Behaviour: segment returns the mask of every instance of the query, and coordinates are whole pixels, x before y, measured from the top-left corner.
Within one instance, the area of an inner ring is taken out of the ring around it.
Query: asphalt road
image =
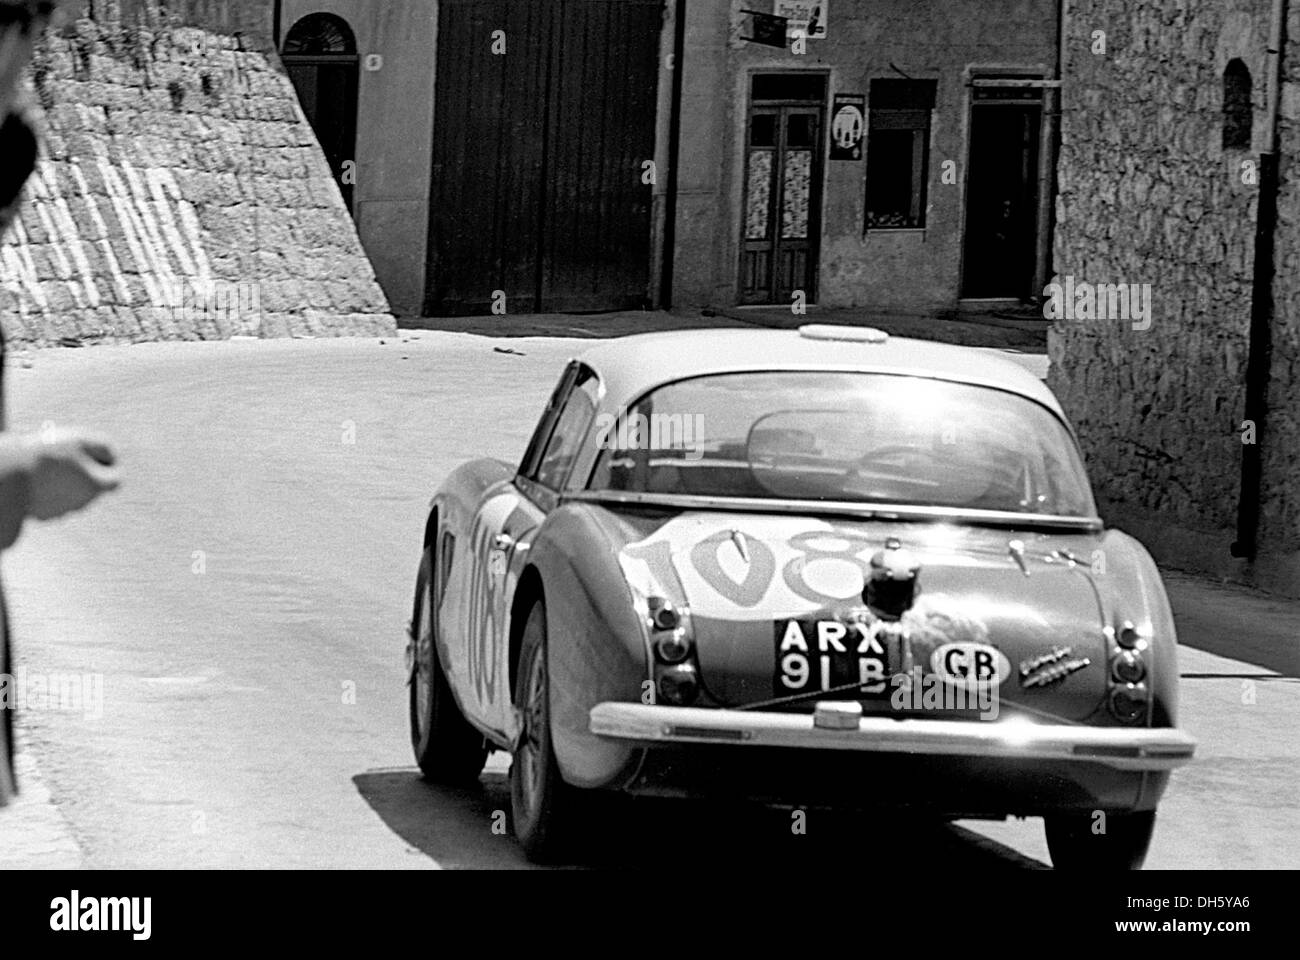
[[[517,458],[563,362],[582,343],[422,332],[380,342],[355,340],[165,344],[38,352],[30,369],[11,364],[11,417],[18,428],[38,428],[44,421],[98,427],[116,438],[124,477],[123,489],[81,516],[29,529],[3,560],[20,666],[33,675],[90,675],[79,709],[45,707],[21,716],[28,790],[19,806],[0,813],[0,865],[118,867],[524,867],[514,840],[498,830],[508,803],[505,756],[493,756],[479,789],[452,791],[422,783],[413,765],[407,736],[403,639],[428,496],[451,467],[473,456]],[[1199,762],[1174,776],[1148,865],[1218,867],[1300,865],[1296,786],[1297,644],[1300,614],[1293,606],[1175,578],[1182,637],[1183,656],[1185,724],[1203,741]],[[637,867],[680,855],[723,863],[819,860],[853,845],[881,856],[961,867],[1042,868],[1048,860],[1037,821],[952,825],[846,822],[810,814],[806,836],[794,836],[789,813],[659,802],[635,804],[614,821],[592,823],[590,849],[578,852],[577,865]],[[1274,635],[1223,617],[1257,617]]]

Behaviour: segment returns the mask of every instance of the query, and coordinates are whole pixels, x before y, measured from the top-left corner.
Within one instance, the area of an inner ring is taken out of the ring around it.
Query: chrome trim
[[[748,497],[724,497],[620,491],[583,490],[563,492],[560,500],[657,506],[687,509],[700,509],[760,513],[782,513],[806,515],[827,514],[849,516],[861,519],[960,521],[1012,527],[1019,529],[1040,527],[1063,528],[1093,532],[1103,530],[1103,521],[1097,517],[1080,517],[912,505],[877,504],[865,502],[772,499]]]
[[[936,756],[963,756],[1097,764],[1134,772],[1170,770],[1191,761],[1197,741],[1183,731],[1171,728],[1129,728],[1005,721],[997,722],[906,719],[878,716],[864,717],[854,729],[833,730],[815,727],[813,715],[604,702],[590,709],[590,732],[602,737],[651,745],[724,742],[744,745]]]

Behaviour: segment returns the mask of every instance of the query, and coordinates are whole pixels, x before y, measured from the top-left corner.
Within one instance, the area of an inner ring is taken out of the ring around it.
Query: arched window
[[[313,56],[334,55],[355,56],[357,51],[354,35],[348,24],[336,15],[320,13],[307,16],[297,21],[286,36],[282,51],[284,55]]]
[[[1252,82],[1249,70],[1241,59],[1232,59],[1225,67],[1223,82],[1223,133],[1222,144],[1224,149],[1249,149],[1251,144],[1252,124]]]
[[[345,20],[331,14],[317,13],[298,20],[289,31],[282,45],[282,59],[295,88],[301,105],[328,160],[348,210],[353,210],[353,189],[357,172],[355,156],[359,67],[355,35]]]

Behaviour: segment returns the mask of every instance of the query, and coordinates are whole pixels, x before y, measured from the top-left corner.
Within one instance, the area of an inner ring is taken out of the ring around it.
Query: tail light
[[[646,619],[649,638],[654,654],[653,672],[658,696],[661,701],[673,705],[689,705],[697,699],[701,687],[694,655],[693,631],[688,610],[661,596],[647,597]]]
[[[649,597],[648,602],[648,617],[651,630],[651,639],[657,658],[664,663],[675,664],[685,661],[692,654],[693,644],[687,615],[670,601],[661,597]]]
[[[1111,664],[1112,678],[1117,681],[1126,684],[1135,684],[1140,682],[1145,678],[1146,668],[1141,656],[1132,651],[1124,651],[1115,656]]]
[[[1106,630],[1113,642],[1113,656],[1110,661],[1110,688],[1107,699],[1108,709],[1115,718],[1124,723],[1142,723],[1147,717],[1149,705],[1149,691],[1145,683],[1147,668],[1143,655],[1148,645],[1147,637],[1135,625],[1131,620],[1123,620],[1115,630]]]
[[[685,706],[694,702],[699,693],[699,681],[695,666],[690,663],[681,663],[660,671],[658,683],[659,696],[666,702],[674,705]]]
[[[1108,701],[1111,712],[1120,720],[1131,723],[1136,722],[1145,718],[1147,707],[1147,690],[1143,684],[1126,684],[1112,689]]]
[[[653,630],[660,631],[669,631],[676,630],[680,625],[681,615],[677,607],[668,599],[656,596],[648,598],[648,606],[650,625]]]
[[[654,645],[656,654],[659,659],[670,664],[676,664],[686,660],[692,651],[692,645],[684,629],[679,628],[654,639]]]
[[[1132,621],[1125,620],[1116,633],[1116,641],[1122,647],[1130,650],[1145,648],[1145,643]]]

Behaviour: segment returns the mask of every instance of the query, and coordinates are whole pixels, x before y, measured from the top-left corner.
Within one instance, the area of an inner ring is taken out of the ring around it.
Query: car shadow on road
[[[941,869],[1047,869],[1046,865],[965,828],[892,811],[851,816],[816,809],[799,811],[747,804],[616,797],[586,818],[590,828],[575,847],[568,867],[592,869],[653,870],[703,865],[717,869],[792,867],[867,863],[905,875]],[[415,768],[370,771],[352,778],[361,796],[395,834],[439,865],[451,869],[532,869],[509,830],[509,786],[504,771],[488,769],[475,786],[459,788],[426,783]]]

